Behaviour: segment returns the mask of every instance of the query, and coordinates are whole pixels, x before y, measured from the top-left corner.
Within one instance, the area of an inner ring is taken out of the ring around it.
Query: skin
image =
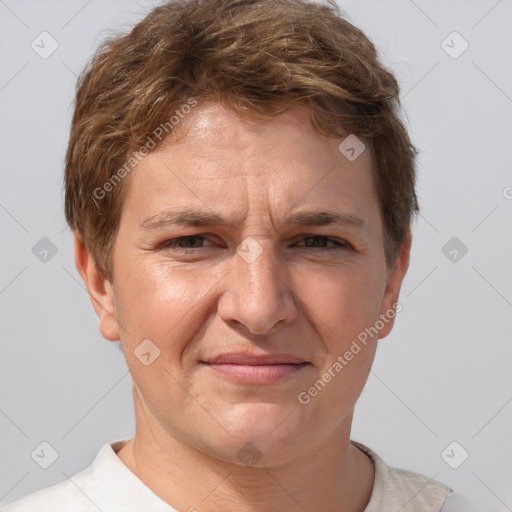
[[[368,377],[378,340],[390,334],[392,319],[307,405],[298,402],[298,394],[309,389],[347,350],[360,333],[372,325],[396,303],[409,260],[409,237],[392,265],[386,267],[381,216],[372,180],[369,150],[351,162],[337,149],[341,140],[320,135],[310,128],[307,111],[297,107],[265,122],[244,120],[214,102],[196,106],[178,128],[184,136],[172,139],[141,161],[128,180],[118,234],[113,249],[113,283],[103,278],[78,236],[75,241],[77,267],[88,289],[105,339],[121,342],[134,384],[136,435],[116,455],[158,496],[178,510],[214,511],[309,510],[363,512],[372,494],[374,471],[371,461],[349,441],[354,406]],[[232,381],[200,361],[228,352],[291,354],[310,364],[276,382],[255,384]],[[217,225],[188,226],[162,222],[153,229],[141,229],[168,208],[188,208],[221,215],[235,223],[230,229]],[[361,225],[289,226],[283,220],[292,213],[312,210],[333,211],[361,219]],[[147,338],[161,351],[158,357],[146,367],[133,352]],[[236,252],[251,236],[259,245],[262,254],[249,263]],[[240,450],[251,442],[255,460],[240,459]],[[190,251],[165,242],[181,237],[202,235],[179,243]]]

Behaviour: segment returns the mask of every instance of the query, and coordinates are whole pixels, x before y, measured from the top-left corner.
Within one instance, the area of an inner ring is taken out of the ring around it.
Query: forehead
[[[262,118],[256,118],[249,115],[243,117],[223,107],[219,102],[212,101],[200,105],[191,111],[176,127],[176,138],[172,133],[152,155],[156,155],[172,147],[178,151],[185,146],[194,149],[194,156],[204,158],[213,158],[217,155],[224,157],[228,151],[233,158],[238,154],[250,153],[254,157],[266,157],[279,160],[279,157],[290,158],[290,152],[297,154],[297,158],[308,160],[324,161],[333,156],[339,157],[336,139],[317,133],[311,126],[309,110],[303,105],[290,108],[275,116]]]
[[[191,205],[212,209],[223,207],[225,212],[237,212],[242,215],[251,208],[272,210],[277,216],[289,210],[291,206],[309,203],[317,209],[323,206],[331,210],[341,207],[346,214],[366,218],[376,206],[369,151],[365,151],[354,161],[347,160],[338,147],[343,138],[338,139],[320,134],[311,128],[308,110],[303,107],[291,109],[274,117],[263,119],[243,118],[224,108],[217,102],[197,106],[176,125],[176,138],[171,134],[163,144],[140,162],[132,174],[125,201],[147,216],[170,206]]]

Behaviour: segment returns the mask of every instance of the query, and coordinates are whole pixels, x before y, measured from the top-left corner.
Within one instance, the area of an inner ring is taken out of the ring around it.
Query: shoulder
[[[159,498],[134,474],[129,470],[119,458],[116,453],[128,440],[121,440],[105,444],[89,467],[59,483],[31,494],[0,508],[0,512],[92,512],[105,511],[126,512],[130,511],[175,512],[173,508]]]
[[[64,508],[78,512],[96,512],[99,510],[90,497],[93,493],[93,475],[90,467],[61,482],[54,485],[35,492],[25,497],[3,506],[2,512],[32,512],[36,510],[39,512],[53,512]]]
[[[387,465],[378,455],[363,444],[351,441],[354,445],[366,454],[371,460],[375,468],[374,488],[365,512],[380,512],[384,510],[399,510],[403,512],[481,512],[490,508],[470,502],[459,494],[454,492],[451,488],[433,479],[421,474]]]
[[[127,440],[119,440],[104,445],[99,451],[91,465],[85,469],[52,486],[39,490],[0,508],[0,512],[52,512],[63,510],[77,512],[97,512],[108,497],[109,488],[115,487],[118,480],[128,487],[132,487],[132,482],[125,475],[130,472],[115,455],[115,450],[124,444]]]
[[[384,510],[400,510],[404,512],[440,512],[447,497],[453,491],[449,487],[429,477],[407,470],[389,466],[374,452],[360,443],[352,441],[352,443],[370,458],[375,468],[374,484],[373,491],[365,512],[378,512]]]
[[[480,505],[469,501],[461,495],[457,493],[453,493],[448,496],[444,505],[440,512],[481,512],[485,510],[489,512],[499,512],[506,509],[499,509],[495,508],[489,509],[489,507],[485,505],[480,504]]]

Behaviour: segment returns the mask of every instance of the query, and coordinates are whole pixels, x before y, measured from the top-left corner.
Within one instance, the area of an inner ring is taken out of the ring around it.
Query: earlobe
[[[100,332],[108,341],[119,341],[120,337],[116,314],[112,283],[103,277],[99,271],[94,259],[86,247],[78,233],[74,234],[75,261],[76,267],[83,280],[86,287],[92,304],[100,322]]]
[[[387,336],[392,330],[396,313],[403,308],[399,303],[399,294],[403,280],[408,269],[412,239],[410,233],[402,245],[396,258],[392,268],[388,269],[388,275],[386,287],[383,298],[381,302],[381,311],[380,318],[384,325],[382,329],[379,329],[379,338],[381,339]]]

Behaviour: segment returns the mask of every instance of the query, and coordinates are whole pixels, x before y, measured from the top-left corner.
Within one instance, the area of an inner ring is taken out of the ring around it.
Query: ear
[[[75,233],[74,238],[75,260],[76,267],[83,280],[89,294],[90,299],[98,317],[100,322],[100,331],[104,338],[110,341],[120,341],[119,330],[116,318],[116,313],[112,283],[102,277],[93,258],[85,246],[79,234]]]
[[[392,268],[388,269],[388,274],[386,288],[381,303],[381,307],[380,318],[384,324],[383,328],[379,330],[379,339],[386,337],[392,330],[396,313],[400,311],[403,307],[398,303],[400,289],[409,265],[410,253],[412,239],[410,232],[404,241],[394,262]]]

